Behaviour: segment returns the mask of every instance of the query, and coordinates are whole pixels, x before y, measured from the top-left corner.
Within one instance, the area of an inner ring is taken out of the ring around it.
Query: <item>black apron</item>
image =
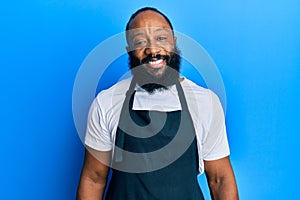
[[[199,200],[204,199],[203,195],[197,180],[198,168],[198,156],[197,145],[193,123],[189,112],[182,88],[179,82],[176,85],[182,109],[181,111],[163,112],[156,111],[132,110],[135,91],[134,90],[136,84],[133,79],[127,92],[121,113],[118,128],[117,128],[115,145],[121,149],[115,149],[112,164],[112,176],[108,188],[105,200]],[[182,140],[182,144],[178,141],[175,148],[166,150],[161,156],[153,158],[147,154],[164,148],[175,138],[177,134],[192,134],[192,142]],[[186,150],[180,153],[179,158],[165,166],[156,166],[157,163],[168,162],[173,155],[182,145],[186,145]],[[141,137],[139,137],[127,132],[132,130],[132,132],[138,132],[136,125],[143,128],[143,133],[140,132]],[[127,158],[123,151],[137,153],[138,158]],[[130,166],[135,165],[136,172],[130,172]],[[129,122],[133,121],[134,125]],[[161,128],[161,121],[163,124]]]

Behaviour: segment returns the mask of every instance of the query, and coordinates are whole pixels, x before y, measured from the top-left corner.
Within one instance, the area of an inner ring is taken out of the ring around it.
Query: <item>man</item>
[[[197,175],[205,172],[211,193],[212,199],[238,199],[238,195],[235,178],[230,162],[228,145],[222,108],[216,95],[211,91],[198,86],[189,80],[179,76],[180,62],[180,53],[176,46],[176,40],[171,22],[164,14],[153,8],[146,7],[139,10],[131,16],[126,28],[127,50],[129,55],[130,67],[133,77],[120,82],[108,89],[99,93],[93,103],[90,109],[85,141],[87,149],[77,196],[78,199],[103,199],[105,189],[108,184],[106,199],[113,200],[150,200],[154,199],[169,200],[193,200],[204,199],[197,181]],[[110,167],[112,171],[111,183],[106,183]]]

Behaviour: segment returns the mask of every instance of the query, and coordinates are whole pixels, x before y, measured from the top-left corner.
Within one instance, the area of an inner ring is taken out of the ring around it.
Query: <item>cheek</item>
[[[170,45],[166,45],[164,49],[166,50],[168,55],[172,54],[173,52],[174,54],[175,46],[172,44],[168,44]]]
[[[141,60],[140,61],[147,56],[145,55],[144,54],[144,50],[142,49],[136,49],[133,53],[137,59]]]

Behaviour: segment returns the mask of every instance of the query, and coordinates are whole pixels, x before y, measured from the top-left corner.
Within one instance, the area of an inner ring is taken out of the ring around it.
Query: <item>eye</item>
[[[134,46],[139,47],[144,46],[146,44],[146,40],[138,40],[134,42]]]
[[[167,39],[167,37],[163,36],[158,36],[157,39],[159,41],[163,41]]]

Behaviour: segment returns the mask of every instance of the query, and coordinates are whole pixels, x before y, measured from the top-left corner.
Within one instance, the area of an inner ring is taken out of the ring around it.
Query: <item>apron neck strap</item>
[[[180,80],[176,81],[176,87],[178,94],[181,105],[183,110],[188,110],[188,106],[186,100],[183,89],[179,81]]]
[[[186,100],[184,93],[184,92],[180,83],[178,79],[175,83],[179,98],[181,105],[183,109],[187,109],[188,111],[188,108]],[[135,88],[137,83],[136,78],[133,77],[130,84],[128,91],[126,92],[126,96],[129,100],[130,98],[135,92]]]
[[[129,98],[130,98],[135,91],[135,87],[137,82],[135,78],[133,77],[130,84],[128,91],[126,93],[126,97]]]

